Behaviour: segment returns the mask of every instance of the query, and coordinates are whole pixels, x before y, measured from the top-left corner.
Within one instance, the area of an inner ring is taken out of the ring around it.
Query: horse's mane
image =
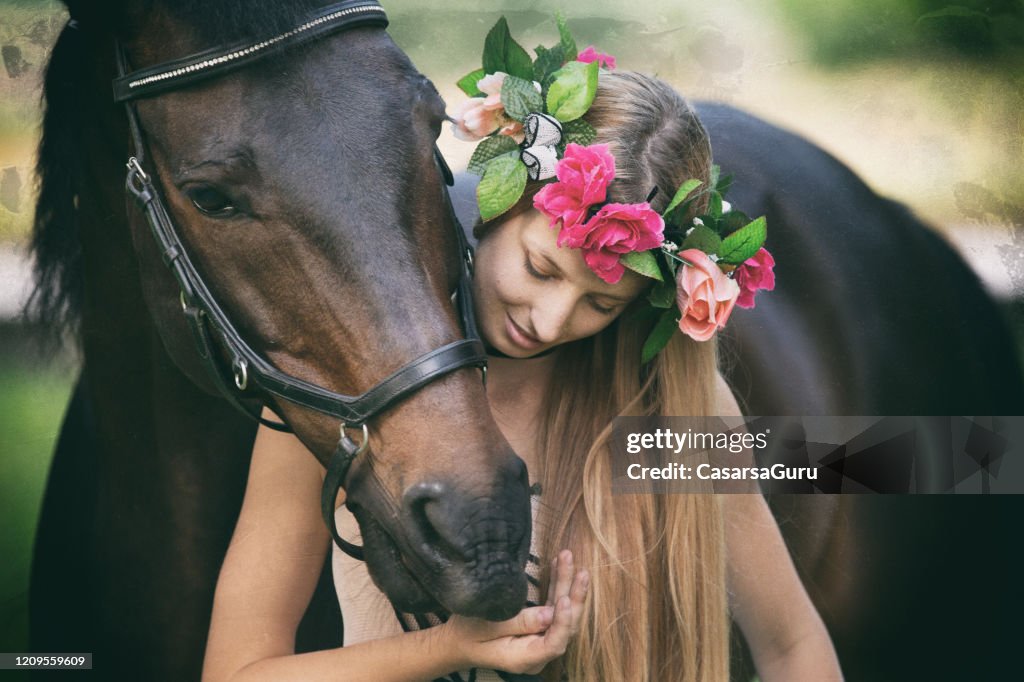
[[[109,88],[97,87],[90,78],[94,64],[109,55],[90,53],[102,49],[113,50],[105,37],[131,30],[134,19],[159,9],[194,29],[201,43],[210,46],[275,35],[290,29],[312,9],[329,3],[325,0],[146,0],[64,0],[71,18],[76,20],[78,28],[64,27],[50,55],[43,84],[44,115],[36,168],[38,193],[31,243],[35,264],[35,287],[24,311],[27,319],[39,324],[48,336],[46,348],[58,346],[66,333],[77,335],[83,296],[83,273],[77,197],[87,176],[81,145],[91,127],[84,104],[96,97],[108,97]]]

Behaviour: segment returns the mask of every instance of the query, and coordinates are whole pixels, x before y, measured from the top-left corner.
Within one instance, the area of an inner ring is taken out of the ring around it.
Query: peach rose
[[[725,275],[717,265],[704,252],[697,249],[688,249],[677,254],[693,265],[680,265],[677,271],[677,303],[682,316],[679,323],[680,330],[697,341],[705,341],[711,338],[719,328],[723,327],[730,316],[740,292],[739,287],[736,282]]]
[[[456,138],[465,141],[478,141],[497,131],[501,134],[519,139],[522,134],[522,124],[506,115],[501,99],[501,87],[507,75],[503,72],[497,72],[486,76],[477,82],[477,88],[487,96],[483,97],[474,97],[462,103],[451,117],[453,124],[453,132]]]

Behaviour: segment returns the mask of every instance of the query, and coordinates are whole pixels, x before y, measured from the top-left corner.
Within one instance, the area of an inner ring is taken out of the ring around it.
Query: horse
[[[324,2],[92,2],[66,0],[71,19],[53,47],[44,83],[45,112],[38,164],[40,191],[33,235],[37,284],[32,304],[40,320],[78,336],[82,368],[58,440],[37,533],[30,587],[30,646],[37,651],[92,651],[104,679],[198,680],[216,579],[238,514],[257,422],[234,408],[272,407],[339,484],[346,479],[346,502],[360,521],[369,571],[397,607],[411,611],[440,610],[493,619],[512,617],[525,598],[531,511],[525,466],[508,445],[490,415],[478,366],[486,358],[472,322],[463,249],[434,144],[446,112],[437,91],[383,31],[387,19],[376,2],[349,0],[324,7]],[[340,645],[341,625],[327,560],[321,583],[297,637],[299,651]],[[321,504],[332,520],[337,490],[326,487]],[[359,447],[344,426],[364,429]]]

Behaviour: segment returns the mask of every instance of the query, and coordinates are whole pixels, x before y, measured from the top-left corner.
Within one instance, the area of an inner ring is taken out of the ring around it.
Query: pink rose
[[[758,289],[773,290],[775,286],[775,278],[773,270],[774,260],[770,253],[763,246],[754,256],[748,259],[738,266],[735,273],[735,279],[741,291],[735,305],[745,308],[755,308],[755,293]]]
[[[559,245],[582,249],[585,262],[601,279],[610,284],[617,283],[622,278],[625,268],[619,261],[620,256],[628,252],[649,250],[660,246],[663,241],[664,223],[660,215],[646,203],[632,204],[611,203],[604,206],[589,220],[584,224],[563,225],[559,235]]]
[[[739,294],[739,285],[733,280],[727,277],[715,263],[704,252],[697,249],[688,249],[677,254],[693,265],[680,265],[677,271],[677,303],[682,315],[679,325],[681,331],[697,341],[705,341],[711,338],[717,330],[725,325],[733,309]]]
[[[453,132],[457,139],[468,141],[478,141],[495,132],[519,139],[522,135],[522,123],[506,116],[501,99],[501,89],[507,74],[503,72],[497,72],[486,76],[477,82],[477,88],[487,96],[483,97],[474,97],[461,104],[452,116]]]
[[[606,145],[581,146],[570,142],[556,168],[557,182],[546,185],[534,196],[534,207],[550,217],[552,227],[561,219],[563,226],[572,226],[584,220],[590,206],[605,201],[608,186],[615,176],[615,162]]]
[[[590,45],[578,54],[577,61],[588,63],[598,61],[600,65],[608,69],[616,69],[616,58],[606,53],[601,53],[597,52],[595,46]]]

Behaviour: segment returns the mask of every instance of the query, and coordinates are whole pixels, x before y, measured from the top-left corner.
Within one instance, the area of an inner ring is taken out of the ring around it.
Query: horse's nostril
[[[453,536],[451,526],[451,510],[447,508],[451,493],[449,487],[442,482],[421,482],[408,489],[404,496],[404,506],[411,519],[424,548],[431,548],[446,554],[453,553],[466,559],[459,545],[457,538]]]

